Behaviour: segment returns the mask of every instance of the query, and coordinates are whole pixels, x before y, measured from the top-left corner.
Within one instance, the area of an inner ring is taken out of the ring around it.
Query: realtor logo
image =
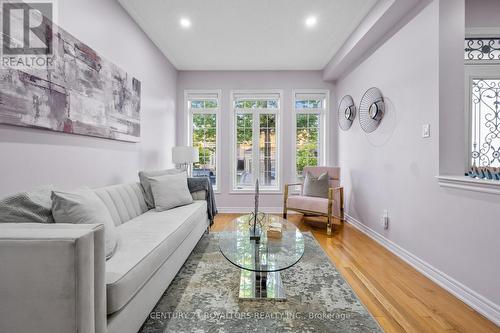
[[[52,65],[53,43],[53,2],[3,2],[2,4],[2,57],[1,61],[2,67],[21,69],[46,69]]]

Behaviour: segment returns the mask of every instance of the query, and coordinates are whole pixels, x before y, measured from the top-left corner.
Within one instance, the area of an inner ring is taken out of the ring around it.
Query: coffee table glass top
[[[257,243],[249,238],[251,215],[245,215],[235,219],[219,234],[219,245],[221,252],[228,261],[242,269],[258,272],[275,272],[286,269],[292,266],[300,260],[304,253],[304,239],[302,233],[297,229],[295,225],[280,217],[266,214],[262,220],[263,230],[260,241]],[[267,226],[273,222],[278,222],[282,224],[282,239],[268,239],[266,235]]]

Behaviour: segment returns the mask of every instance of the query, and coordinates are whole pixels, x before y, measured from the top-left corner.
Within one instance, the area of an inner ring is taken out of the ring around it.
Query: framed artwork
[[[0,68],[0,124],[5,124],[42,129],[133,142],[140,142],[140,124],[141,82],[114,64],[104,59],[94,50],[54,24],[52,24],[49,32],[53,50],[52,63],[45,69],[24,69]]]

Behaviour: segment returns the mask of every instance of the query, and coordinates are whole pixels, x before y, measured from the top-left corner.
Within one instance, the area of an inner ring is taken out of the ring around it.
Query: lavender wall
[[[142,132],[141,143],[135,144],[88,137],[6,126],[0,126],[0,196],[41,185],[54,184],[63,188],[71,188],[84,185],[94,187],[137,180],[137,171],[144,168],[162,168],[171,166],[170,147],[174,145],[175,137],[176,70],[115,0],[65,0],[59,2],[59,25],[94,49],[101,55],[119,66],[140,80],[142,84]]]
[[[496,0],[465,0],[465,27],[493,27],[500,28],[500,1]]]
[[[232,211],[241,212],[241,209],[249,209],[253,204],[253,196],[242,194],[230,194],[230,148],[229,144],[230,138],[230,91],[240,89],[282,89],[284,93],[282,107],[283,124],[282,137],[283,161],[282,159],[283,182],[290,182],[294,180],[292,176],[292,154],[294,135],[291,130],[292,126],[292,114],[293,110],[292,89],[329,89],[331,93],[334,85],[323,81],[321,71],[179,71],[178,80],[178,95],[177,99],[178,109],[177,126],[178,130],[177,143],[185,143],[187,139],[187,126],[184,122],[184,90],[195,89],[222,89],[221,147],[220,184],[220,192],[217,196],[217,204],[225,211]],[[336,160],[335,150],[337,133],[336,119],[333,113],[336,103],[332,93],[330,99],[330,112],[332,112],[330,119],[330,164],[335,164]],[[282,194],[262,194],[261,206],[270,211],[279,211],[282,206]]]
[[[440,94],[440,82],[448,80],[440,66],[449,51],[439,49],[440,38],[447,38],[440,24],[457,24],[439,20],[443,4],[459,6],[455,10],[460,11],[460,0],[442,0],[433,2],[354,70],[337,83],[336,95],[352,94],[357,103],[366,89],[372,86],[378,86],[384,94],[387,105],[387,113],[379,129],[370,135],[364,134],[357,121],[349,131],[339,133],[339,162],[344,172],[342,182],[346,188],[347,212],[352,222],[397,249],[401,255],[413,258],[417,267],[427,267],[431,272],[462,292],[461,297],[496,314],[500,313],[500,286],[498,282],[500,267],[496,263],[500,254],[498,246],[500,203],[498,195],[440,188],[436,178],[439,173],[440,150],[440,139],[447,134],[446,119],[440,119],[440,102],[446,102],[445,95]],[[389,212],[390,226],[388,230],[384,230],[380,221],[384,208]],[[431,137],[426,139],[421,137],[422,124],[431,124]],[[460,73],[459,82],[463,79],[463,63],[454,71]],[[463,28],[453,32],[452,40],[463,33]],[[456,111],[456,116],[463,118],[463,106]],[[460,21],[460,15],[456,13],[455,19]],[[463,168],[462,159],[459,169]]]

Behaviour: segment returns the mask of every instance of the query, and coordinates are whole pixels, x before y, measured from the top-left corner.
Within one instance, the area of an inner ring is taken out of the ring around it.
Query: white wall
[[[170,150],[175,140],[176,70],[140,29],[116,1],[110,0],[59,0],[59,25],[64,29],[94,49],[105,58],[113,62],[140,80],[142,89],[141,116],[141,143],[135,144],[41,130],[21,128],[9,126],[0,126],[0,196],[41,185],[52,184],[64,188],[71,188],[83,185],[94,187],[137,180],[137,171],[144,168],[162,168],[171,166]]]
[[[387,105],[387,114],[378,130],[368,136],[362,131],[357,120],[349,131],[339,133],[339,159],[343,174],[342,182],[346,188],[347,212],[351,218],[384,237],[443,273],[472,295],[472,300],[488,304],[498,311],[500,303],[500,264],[498,266],[500,225],[500,196],[441,188],[435,178],[439,173],[439,142],[440,134],[440,57],[439,53],[440,23],[440,1],[434,1],[361,64],[343,79],[337,82],[336,96],[351,94],[358,103],[365,90],[373,86],[379,87],[384,94]],[[380,217],[385,209],[389,210],[390,226],[388,230],[381,228]],[[426,139],[421,138],[422,124],[431,124],[431,137]],[[455,116],[463,117],[463,110],[458,109]]]
[[[217,205],[224,211],[241,211],[240,207],[251,207],[253,203],[253,196],[242,194],[229,194],[230,188],[230,135],[229,131],[230,125],[230,91],[240,89],[282,89],[284,94],[281,113],[283,117],[282,140],[283,158],[282,162],[283,178],[282,185],[294,181],[292,174],[293,163],[292,158],[292,149],[294,149],[294,135],[291,130],[292,126],[293,98],[291,89],[330,89],[330,112],[335,109],[335,101],[332,94],[333,84],[322,81],[322,71],[179,71],[178,80],[178,113],[177,126],[178,130],[177,139],[179,144],[185,143],[187,138],[187,126],[184,122],[184,90],[195,89],[222,89],[221,147],[221,163],[219,167],[220,183],[220,194],[217,194]],[[276,211],[282,210],[283,194],[262,194],[261,206]],[[330,164],[335,164],[336,160],[335,152],[337,129],[335,123],[336,119],[331,116],[329,129]]]

